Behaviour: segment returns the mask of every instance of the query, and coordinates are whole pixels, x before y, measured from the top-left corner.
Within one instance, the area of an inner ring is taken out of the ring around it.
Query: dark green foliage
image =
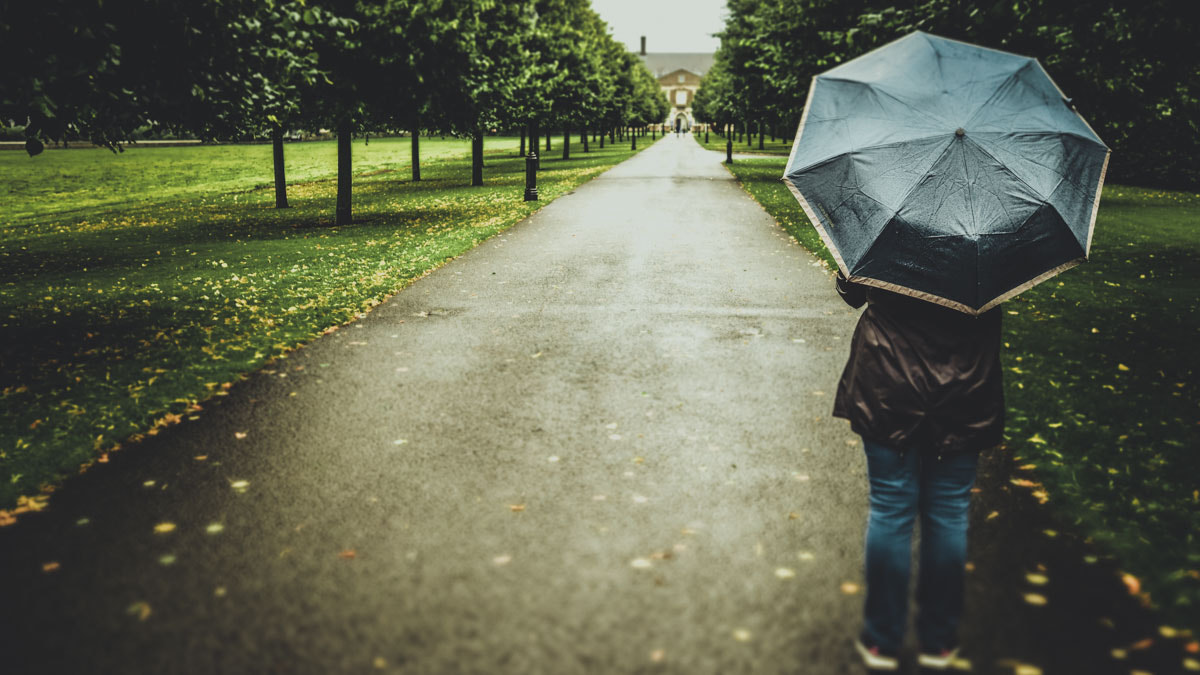
[[[759,120],[795,129],[813,76],[916,29],[1037,58],[1113,152],[1108,174],[1118,182],[1194,188],[1200,183],[1200,54],[1195,49],[1189,3],[1184,0],[1098,0],[1091,2],[1052,0],[982,3],[959,0],[922,0],[902,7],[882,0],[785,0],[770,3],[736,0],[729,2],[730,13],[717,60],[726,70],[720,77],[708,77],[698,95],[706,119],[716,122]]]

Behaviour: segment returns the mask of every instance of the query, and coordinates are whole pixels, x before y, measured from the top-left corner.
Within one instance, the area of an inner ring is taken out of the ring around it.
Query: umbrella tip
[[[955,134],[957,137],[961,137],[965,135],[965,130],[960,127],[956,129]]]

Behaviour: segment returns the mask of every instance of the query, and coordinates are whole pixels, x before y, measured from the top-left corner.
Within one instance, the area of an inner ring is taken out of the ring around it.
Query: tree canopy
[[[1009,3],[980,3],[963,0],[922,0],[906,5],[868,0],[779,0],[772,2],[729,0],[729,15],[717,57],[728,77],[708,75],[697,96],[706,119],[781,124],[792,130],[799,122],[812,76],[916,30],[1037,58],[1113,152],[1109,173],[1116,181],[1195,189],[1200,183],[1200,60],[1195,49],[1185,0],[1098,0],[1084,3],[1061,0],[1019,0]]]

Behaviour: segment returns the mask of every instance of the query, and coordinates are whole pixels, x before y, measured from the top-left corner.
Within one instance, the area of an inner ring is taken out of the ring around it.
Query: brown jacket
[[[854,331],[849,358],[839,382],[833,415],[850,420],[853,431],[868,439],[895,448],[927,448],[940,455],[995,446],[1002,440],[1004,421],[1003,383],[999,354],[1001,338],[1001,312],[996,308],[976,317],[915,298],[846,281],[839,272],[837,284],[839,294],[852,308],[868,304]]]

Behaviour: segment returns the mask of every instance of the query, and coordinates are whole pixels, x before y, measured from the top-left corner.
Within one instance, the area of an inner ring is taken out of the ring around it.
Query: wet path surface
[[[861,567],[867,489],[861,447],[845,423],[830,417],[833,392],[857,314],[837,300],[830,275],[741,190],[712,154],[688,138],[669,137],[424,278],[365,316],[251,375],[187,420],[67,482],[46,509],[0,531],[4,665],[27,663],[41,672],[201,673],[466,672],[495,673],[826,673],[859,672],[850,643],[861,616]]]

